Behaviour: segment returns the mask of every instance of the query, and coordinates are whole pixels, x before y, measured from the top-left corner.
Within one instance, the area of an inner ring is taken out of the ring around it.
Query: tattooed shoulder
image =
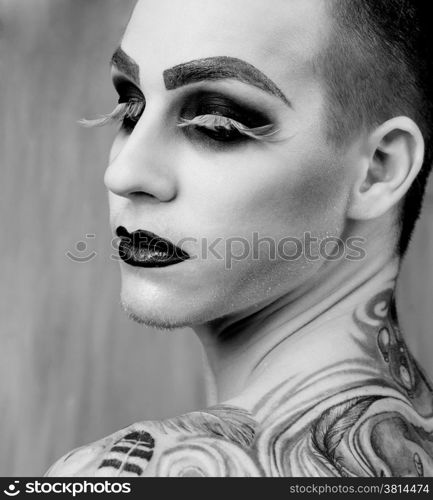
[[[354,314],[354,339],[359,346],[359,357],[317,371],[295,382],[285,381],[261,398],[251,412],[233,405],[223,405],[160,422],[147,422],[133,425],[89,446],[76,450],[60,460],[48,471],[47,476],[170,477],[256,477],[338,477],[345,476],[360,477],[433,476],[433,389],[417,365],[404,342],[396,320],[395,310],[388,315],[386,306],[393,290],[384,290]]]
[[[195,412],[167,421],[136,424],[91,445],[79,449],[62,458],[48,471],[47,476],[88,477],[271,477],[334,477],[348,476],[357,477],[433,476],[433,419],[419,415],[410,404],[397,398],[370,396],[349,397],[345,402],[344,394],[338,398],[344,401],[333,405],[317,416],[316,410],[291,418],[275,412],[259,426],[249,413],[239,408],[226,406],[216,407],[204,412]]]
[[[256,423],[249,413],[243,409],[230,406],[220,405],[204,411],[194,412],[164,421],[151,421],[133,425],[93,444],[73,451],[54,464],[47,473],[47,477],[65,476],[70,477],[197,477],[203,476],[214,477],[259,476],[259,471],[248,451],[252,446],[256,433]]]

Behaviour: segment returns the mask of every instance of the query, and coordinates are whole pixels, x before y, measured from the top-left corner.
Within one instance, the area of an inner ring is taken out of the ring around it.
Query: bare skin
[[[48,476],[93,476],[138,477],[159,476],[186,477],[190,476],[229,477],[237,476],[376,477],[417,477],[433,475],[433,389],[411,355],[404,341],[395,316],[393,293],[396,262],[392,263],[342,299],[329,310],[287,338],[260,363],[247,386],[238,397],[210,408],[165,421],[137,423],[91,445],[79,449],[62,459],[48,472]],[[294,352],[301,361],[291,366],[286,344],[298,344]],[[313,341],[319,334],[321,342]]]
[[[122,130],[116,137],[105,179],[110,195],[112,232],[122,223],[132,231],[141,227],[173,239],[189,237],[213,239],[239,236],[251,242],[253,230],[276,240],[287,235],[335,236],[346,242],[351,235],[363,238],[365,254],[361,260],[300,259],[288,262],[261,252],[260,259],[245,259],[228,269],[226,261],[199,258],[165,270],[132,268],[122,261],[122,298],[125,309],[142,323],[167,328],[190,325],[198,335],[207,354],[209,379],[209,408],[164,421],[140,422],[63,457],[48,471],[47,476],[97,477],[194,476],[310,476],[433,476],[433,395],[431,386],[406,347],[395,310],[394,293],[400,262],[394,251],[398,235],[395,229],[396,208],[423,165],[424,141],[416,124],[406,117],[396,117],[370,131],[362,131],[348,146],[338,150],[327,140],[326,93],[312,62],[324,45],[332,25],[325,0],[275,0],[275,10],[260,0],[187,0],[181,2],[141,0],[135,10],[121,45],[126,58],[115,57],[113,68],[114,79],[133,81],[146,98],[146,110],[128,131]],[[278,124],[278,142],[253,141],[238,147],[223,148],[207,136],[181,134],[176,127],[177,110],[194,102],[196,90],[246,98]],[[251,83],[251,72],[240,83],[232,78],[191,83],[179,89],[174,68],[181,64],[192,66],[212,58],[232,64],[234,58],[258,69],[273,83]],[[196,257],[198,248],[189,243],[185,249]]]

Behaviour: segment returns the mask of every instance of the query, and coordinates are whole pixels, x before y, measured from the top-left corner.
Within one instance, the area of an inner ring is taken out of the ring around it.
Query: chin
[[[212,319],[212,310],[215,307],[206,307],[202,297],[190,296],[187,294],[170,290],[156,290],[148,286],[144,283],[139,286],[129,286],[123,282],[121,296],[121,304],[122,308],[129,318],[139,324],[162,330],[173,330],[181,328],[192,327],[195,325],[202,324]]]
[[[123,300],[122,300],[121,304],[124,311],[130,319],[140,325],[141,325],[164,331],[170,331],[191,326],[190,322],[185,319],[184,320],[165,317],[160,316],[143,311],[138,311]]]

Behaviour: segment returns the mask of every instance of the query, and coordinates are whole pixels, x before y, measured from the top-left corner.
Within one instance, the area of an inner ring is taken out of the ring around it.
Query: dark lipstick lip
[[[161,237],[151,232],[143,230],[138,230],[131,233],[123,226],[119,226],[116,231],[116,235],[121,239],[119,246],[119,257],[126,263],[134,267],[154,268],[157,267],[166,267],[180,263],[191,258],[188,254],[168,240]]]

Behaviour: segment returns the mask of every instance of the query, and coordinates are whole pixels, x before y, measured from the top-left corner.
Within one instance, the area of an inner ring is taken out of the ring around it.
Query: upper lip
[[[125,227],[119,226],[116,231],[117,236],[124,240],[128,240],[135,246],[145,246],[164,253],[170,256],[180,258],[185,260],[191,257],[183,250],[170,241],[152,232],[144,230],[137,230],[130,233]]]

